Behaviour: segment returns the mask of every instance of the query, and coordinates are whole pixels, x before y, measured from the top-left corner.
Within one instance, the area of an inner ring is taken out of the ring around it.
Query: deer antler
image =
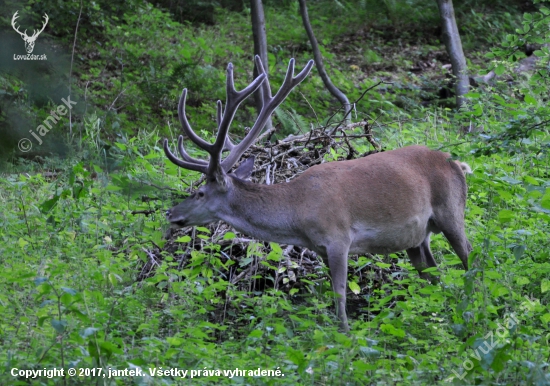
[[[43,17],[45,19],[43,23],[43,25],[40,31],[36,32],[36,30],[33,30],[33,35],[29,37],[26,33],[26,29],[23,33],[18,30],[20,29],[16,26],[15,21],[19,18],[18,11],[16,11],[12,18],[11,24],[12,24],[13,29],[17,32],[26,40],[33,40],[41,33],[42,33],[46,26],[49,20],[49,16],[45,13]]]
[[[23,33],[19,31],[19,30],[15,23],[17,18],[19,18],[18,13],[18,11],[16,11],[12,18],[11,24],[12,24],[13,29],[17,32],[23,37],[27,37],[26,33],[26,29]]]
[[[198,171],[210,176],[220,173],[227,173],[241,156],[253,143],[265,125],[269,117],[295,87],[304,80],[314,65],[311,59],[298,75],[294,78],[294,59],[290,60],[288,69],[283,84],[274,97],[271,96],[271,91],[267,75],[259,56],[255,56],[255,60],[259,75],[244,90],[236,91],[234,87],[233,66],[230,62],[227,68],[226,90],[227,94],[225,110],[219,100],[217,104],[217,116],[218,134],[213,144],[207,142],[198,136],[192,129],[185,115],[185,103],[188,89],[183,90],[178,106],[179,119],[184,132],[196,145],[210,154],[210,162],[192,157],[185,151],[183,144],[183,136],[178,136],[178,149],[182,159],[177,158],[169,149],[167,139],[164,140],[164,150],[168,159],[178,166],[191,170]],[[227,135],[230,125],[239,106],[245,99],[258,89],[261,86],[262,108],[251,130],[237,146],[233,144]],[[222,153],[225,149],[230,151],[225,160],[221,161]]]
[[[43,17],[45,19],[43,23],[43,25],[40,31],[36,32],[36,30],[33,30],[33,34],[31,38],[35,38],[41,33],[42,33],[46,26],[49,20],[49,18],[47,14],[45,13]]]
[[[233,147],[230,153],[221,164],[222,167],[225,172],[229,171],[233,165],[237,162],[242,155],[254,142],[266,123],[272,113],[286,98],[289,94],[298,84],[302,82],[309,73],[314,64],[313,60],[309,61],[301,72],[294,77],[294,73],[295,63],[294,59],[290,59],[286,75],[282,85],[273,98],[271,95],[271,89],[268,79],[262,84],[261,89],[262,107],[257,119],[250,131],[241,142]],[[259,56],[255,56],[256,64],[259,74],[266,74]],[[216,143],[221,142],[220,138],[221,128]],[[225,129],[224,138],[227,133],[227,129]]]

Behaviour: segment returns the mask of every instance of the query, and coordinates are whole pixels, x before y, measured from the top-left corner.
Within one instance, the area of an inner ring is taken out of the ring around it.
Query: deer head
[[[202,225],[215,221],[222,205],[226,205],[227,197],[232,193],[230,189],[233,177],[244,179],[248,177],[252,171],[253,165],[253,158],[246,161],[234,172],[229,175],[230,170],[244,153],[254,142],[270,116],[296,86],[305,79],[313,65],[313,61],[309,61],[305,68],[294,78],[294,59],[290,60],[284,82],[276,94],[272,96],[269,82],[260,58],[256,55],[255,60],[259,75],[246,87],[240,91],[234,89],[233,65],[230,63],[227,68],[227,94],[225,110],[221,101],[217,101],[217,119],[218,133],[214,144],[206,142],[193,131],[186,117],[185,108],[187,89],[183,90],[178,106],[179,119],[184,132],[190,140],[210,155],[209,162],[189,156],[184,147],[182,134],[178,139],[178,149],[182,159],[178,158],[169,150],[167,138],[164,142],[164,150],[166,155],[174,164],[187,169],[201,172],[206,175],[206,184],[179,205],[173,208],[167,212],[167,218],[175,228],[191,225]],[[240,104],[259,88],[261,92],[262,108],[254,124],[246,136],[239,144],[235,145],[228,136],[229,127]],[[227,157],[222,161],[222,151],[229,151]]]
[[[11,24],[14,30],[20,34],[24,41],[26,50],[29,54],[32,53],[35,45],[35,42],[40,33],[44,30],[48,22],[49,18],[47,14],[44,14],[44,20],[43,25],[40,31],[33,30],[33,35],[29,37],[26,33],[26,30],[22,33],[16,25],[15,22],[18,17],[18,11],[16,11],[12,18]]]

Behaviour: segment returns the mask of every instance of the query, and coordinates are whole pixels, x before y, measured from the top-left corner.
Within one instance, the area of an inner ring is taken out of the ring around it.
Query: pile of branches
[[[152,276],[155,270],[162,262],[162,252],[172,255],[177,263],[179,269],[184,268],[190,259],[192,251],[200,250],[213,243],[220,246],[220,258],[233,260],[239,262],[246,260],[246,264],[232,264],[228,272],[224,272],[225,279],[243,289],[262,290],[267,281],[250,280],[254,277],[271,277],[269,287],[287,290],[299,284],[297,279],[311,273],[321,273],[324,269],[322,261],[314,252],[296,245],[281,245],[283,257],[276,270],[268,268],[266,264],[260,264],[272,251],[271,243],[255,240],[237,232],[222,222],[208,226],[209,240],[197,236],[197,231],[193,226],[176,230],[170,229],[166,236],[167,240],[162,250],[158,247],[151,250],[146,250],[149,260],[143,265],[139,274],[139,281]],[[282,140],[270,141],[274,131],[268,131],[261,135],[256,143],[248,149],[243,158],[255,157],[254,170],[250,181],[260,184],[270,184],[287,182],[297,177],[310,167],[324,162],[324,156],[333,150],[346,155],[338,158],[338,160],[359,158],[382,150],[374,139],[367,122],[357,122],[342,128],[331,129],[323,128],[313,129],[309,132],[301,135],[292,135]],[[402,269],[394,266],[382,269],[372,263],[368,268],[373,279],[380,285],[391,280],[391,274]],[[361,154],[352,146],[350,139],[359,137],[368,140],[376,150]],[[204,177],[187,188],[188,194],[204,181]],[[358,127],[365,127],[362,134],[346,134]],[[235,238],[223,239],[226,232],[234,232]],[[191,241],[184,243],[175,241],[189,235]],[[320,280],[326,280],[322,274]]]
[[[351,144],[350,139],[359,137],[368,139],[375,148],[375,152],[380,151],[380,147],[375,141],[367,122],[358,122],[347,126],[339,131],[334,129],[328,130],[324,127],[313,129],[307,133],[299,135],[290,135],[284,139],[271,142],[271,137],[274,133],[274,129],[266,132],[259,139],[260,145],[252,145],[245,154],[246,158],[255,156],[255,166],[252,180],[257,183],[264,184],[270,184],[289,181],[297,177],[310,167],[322,163],[325,155],[332,150],[336,151],[340,148],[344,148],[348,156],[340,158],[348,160],[361,157],[371,153],[359,154]],[[366,128],[364,134],[345,134],[350,130],[362,126]]]

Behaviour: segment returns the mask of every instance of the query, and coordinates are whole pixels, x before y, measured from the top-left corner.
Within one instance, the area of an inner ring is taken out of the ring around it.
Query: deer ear
[[[255,156],[252,156],[247,159],[241,163],[241,164],[232,174],[238,178],[244,180],[249,179],[251,175],[254,167],[254,164]]]

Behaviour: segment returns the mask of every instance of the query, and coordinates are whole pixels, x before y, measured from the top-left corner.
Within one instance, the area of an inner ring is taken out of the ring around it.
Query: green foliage
[[[470,97],[473,103],[472,109],[466,114],[474,125],[481,126],[489,125],[501,127],[482,136],[485,147],[480,143],[476,153],[488,154],[503,151],[514,153],[527,151],[536,153],[547,152],[550,145],[550,138],[546,129],[550,121],[550,109],[545,101],[550,84],[547,64],[550,57],[550,52],[546,46],[542,45],[550,34],[549,24],[550,20],[550,10],[542,5],[539,12],[524,15],[522,28],[516,29],[516,34],[507,35],[501,46],[493,50],[485,56],[492,59],[494,71],[497,76],[497,83],[487,89],[488,93],[471,93]],[[529,44],[538,45],[531,58],[526,59],[518,52],[520,48]],[[512,78],[513,84],[510,88],[508,83]],[[502,80],[506,75],[507,81]]]
[[[444,149],[472,166],[466,212],[466,230],[474,248],[468,273],[456,268],[460,263],[441,234],[433,236],[432,247],[439,265],[440,286],[421,281],[404,254],[359,256],[350,261],[349,278],[350,309],[358,300],[360,309],[350,311],[351,334],[337,333],[330,283],[324,271],[302,274],[294,262],[288,265],[280,246],[272,243],[269,255],[252,243],[239,261],[225,251],[206,228],[196,227],[194,240],[187,236],[167,241],[164,210],[180,197],[168,188],[181,190],[197,179],[197,173],[182,170],[166,160],[159,144],[164,133],[179,134],[174,111],[182,87],[189,87],[188,114],[196,130],[209,139],[215,128],[215,100],[224,98],[225,63],[234,61],[237,89],[248,83],[252,73],[249,15],[217,8],[212,27],[174,22],[174,15],[142,1],[126,3],[85,2],[73,89],[87,98],[87,110],[77,114],[71,157],[61,160],[46,157],[41,163],[8,164],[9,173],[0,174],[0,304],[0,384],[96,384],[98,377],[24,379],[10,375],[10,369],[81,368],[108,370],[140,369],[142,377],[99,378],[102,384],[178,384],[186,381],[174,375],[151,376],[149,368],[207,371],[190,381],[194,384],[438,384],[451,379],[453,384],[549,384],[550,210],[548,67],[518,74],[514,70],[522,45],[547,41],[548,13],[545,7],[520,19],[498,11],[503,2],[486,2],[487,8],[474,8],[472,1],[455,5],[472,50],[473,68],[479,67],[484,44],[503,42],[489,54],[498,79],[471,92],[465,110],[458,112],[419,102],[429,97],[428,82],[438,83],[437,74],[409,72],[415,60],[441,48],[436,38],[423,46],[408,40],[436,19],[435,1],[312,1],[310,11],[333,80],[353,101],[381,79],[394,81],[371,90],[355,105],[354,120],[368,119],[376,140],[388,149],[418,143]],[[266,2],[268,27],[270,80],[274,86],[281,84],[289,55],[297,58],[298,67],[311,57],[294,2]],[[326,123],[338,107],[313,73],[274,115],[282,136]],[[51,8],[52,34],[70,43],[79,2],[33,2],[33,13]],[[15,74],[2,72],[0,78],[2,104],[24,106],[29,99],[28,83]],[[284,377],[208,376],[208,370],[280,369]],[[341,42],[346,33],[363,23],[382,32],[360,41]],[[237,134],[254,120],[255,107],[250,103],[243,105],[231,130]],[[233,273],[265,266],[270,273],[264,277],[253,274],[240,286],[233,283]],[[42,120],[54,103],[48,100],[23,111]],[[349,139],[359,155],[371,149],[365,138]],[[549,50],[539,46],[534,53],[546,64]],[[334,162],[347,155],[333,149],[325,158]],[[2,108],[0,118],[5,122],[19,115]],[[357,62],[347,62],[356,48]],[[227,231],[225,241],[236,237]],[[180,258],[191,250],[188,261]]]

